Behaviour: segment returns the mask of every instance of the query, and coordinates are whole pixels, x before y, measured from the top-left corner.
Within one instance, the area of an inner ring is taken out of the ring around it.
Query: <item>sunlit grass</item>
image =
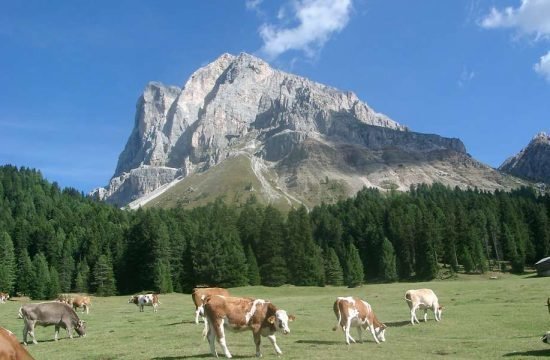
[[[268,299],[298,318],[291,325],[291,334],[277,337],[285,359],[412,359],[443,358],[454,359],[531,358],[535,356],[550,356],[550,347],[540,341],[540,336],[550,328],[550,317],[544,304],[550,293],[550,279],[509,276],[494,280],[480,276],[469,276],[455,280],[420,283],[375,284],[353,289],[329,287],[321,288],[309,288],[286,286],[278,288],[251,287],[231,289],[233,294],[257,297]],[[53,342],[54,329],[38,327],[36,331],[39,344],[27,346],[35,359],[178,359],[209,357],[208,343],[201,338],[202,325],[194,325],[194,308],[190,295],[170,294],[161,296],[161,305],[157,314],[149,307],[141,314],[135,305],[127,303],[128,296],[94,298],[90,314],[80,316],[88,322],[88,337],[69,340],[63,332],[60,342]],[[366,299],[372,306],[380,320],[389,325],[385,343],[376,346],[370,334],[364,334],[365,343],[346,346],[342,332],[330,330],[337,323],[331,308],[336,296],[355,295]],[[436,323],[430,311],[428,323],[412,326],[409,322],[408,308],[403,298],[406,289],[430,287],[437,293],[444,308],[442,323]],[[255,350],[251,332],[241,333],[228,333],[228,346],[235,358],[254,358]],[[14,332],[21,341],[23,321],[17,318],[17,311],[21,303],[16,301],[0,304],[0,325]],[[263,338],[262,349],[265,358],[277,358],[268,340]]]

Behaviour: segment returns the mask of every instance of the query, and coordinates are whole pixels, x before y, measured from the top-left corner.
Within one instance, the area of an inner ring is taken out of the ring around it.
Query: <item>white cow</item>
[[[414,321],[419,322],[416,316],[416,309],[424,309],[424,321],[427,322],[427,310],[430,309],[434,312],[435,320],[440,322],[443,308],[439,303],[438,299],[434,292],[430,289],[419,289],[415,290],[408,290],[405,295],[405,299],[409,307],[411,316],[411,322],[414,326]]]
[[[385,341],[385,333],[386,325],[380,322],[373,311],[369,303],[366,302],[357,297],[353,297],[338,297],[333,305],[333,310],[337,319],[337,324],[333,329],[335,332],[339,326],[345,332],[345,340],[348,345],[352,342],[356,342],[350,334],[350,327],[356,327],[358,332],[359,341],[362,341],[362,329],[369,329],[376,343],[378,343]]]

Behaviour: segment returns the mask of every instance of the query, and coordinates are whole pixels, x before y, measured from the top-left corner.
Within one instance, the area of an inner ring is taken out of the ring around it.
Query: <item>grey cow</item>
[[[70,338],[72,338],[72,332],[73,328],[77,332],[79,336],[85,336],[86,332],[86,325],[78,316],[71,306],[64,303],[56,302],[44,302],[46,303],[28,304],[22,306],[21,311],[24,320],[23,341],[27,345],[27,334],[31,335],[34,344],[38,344],[35,338],[34,329],[36,325],[47,326],[55,325],[55,340],[57,341],[60,327],[66,329]]]

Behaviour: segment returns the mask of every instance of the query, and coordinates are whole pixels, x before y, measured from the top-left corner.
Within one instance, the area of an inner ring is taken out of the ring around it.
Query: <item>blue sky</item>
[[[420,1],[400,0],[215,0],[138,2],[134,1],[0,1],[0,163],[37,168],[49,180],[87,192],[108,182],[133,126],[136,101],[149,80],[182,87],[192,72],[226,52],[237,54],[244,51],[262,57],[275,67],[345,90],[353,91],[373,108],[416,131],[460,138],[476,159],[495,167],[525,146],[536,133],[550,130],[550,0],[424,0]]]

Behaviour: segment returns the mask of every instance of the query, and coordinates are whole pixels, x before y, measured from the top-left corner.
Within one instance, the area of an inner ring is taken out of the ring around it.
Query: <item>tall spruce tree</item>
[[[260,244],[257,255],[262,284],[266,286],[280,286],[286,283],[288,279],[287,265],[284,256],[284,233],[285,235],[283,219],[281,214],[274,206],[268,205],[264,211],[264,216],[260,233]]]
[[[13,244],[10,235],[6,231],[0,232],[0,288],[4,292],[13,293],[16,277],[16,263]]]
[[[50,266],[49,270],[50,276],[50,282],[47,291],[47,298],[52,299],[56,298],[59,294],[61,290],[59,279],[59,274],[54,266]]]
[[[23,249],[19,255],[18,262],[17,280],[16,287],[16,292],[21,294],[30,296],[32,287],[32,282],[34,275],[33,265],[31,260],[26,249]]]
[[[354,244],[350,242],[347,248],[346,254],[345,281],[346,285],[351,288],[356,287],[362,284],[364,280],[364,270],[362,262],[357,249]]]
[[[397,270],[396,263],[396,257],[394,248],[390,241],[385,237],[382,244],[381,255],[381,262],[380,260],[381,267],[380,272],[385,282],[393,282],[398,280]]]
[[[30,296],[32,300],[41,299],[49,299],[49,289],[51,280],[48,265],[46,258],[43,253],[37,253],[33,259],[33,276],[31,284],[31,289]]]
[[[326,284],[336,286],[340,286],[344,284],[344,273],[337,254],[335,250],[330,246],[325,252],[325,262],[324,260],[325,268],[325,274]]]
[[[292,284],[300,286],[320,286],[324,285],[324,271],[321,250],[313,241],[310,223],[307,211],[303,205],[298,210],[292,210],[288,213],[287,226],[287,260],[290,276],[289,280]]]
[[[251,245],[249,244],[246,249],[245,255],[247,260],[249,285],[254,286],[261,284],[261,279],[257,262],[256,257],[253,250]]]
[[[89,286],[90,270],[88,265],[86,259],[84,259],[77,264],[76,276],[75,281],[75,291],[85,293],[89,292]]]
[[[96,295],[101,296],[109,296],[116,295],[116,283],[110,257],[106,255],[101,255],[95,265],[93,272],[93,281],[92,283],[95,287],[96,291]]]

